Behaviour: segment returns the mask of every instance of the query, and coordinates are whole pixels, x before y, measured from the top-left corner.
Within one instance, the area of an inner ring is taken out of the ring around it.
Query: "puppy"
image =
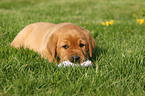
[[[39,23],[30,24],[20,31],[13,41],[12,40],[11,46],[15,46],[14,47],[19,49],[21,47],[28,48],[41,54],[41,58],[42,57],[48,58],[49,62],[56,61],[60,63],[61,61],[65,61],[65,60],[69,61],[73,63],[75,62],[81,63],[85,61],[89,56],[92,57],[92,50],[94,49],[95,45],[95,41],[89,31],[83,28],[73,24],[69,23],[52,24],[52,23],[39,22]]]

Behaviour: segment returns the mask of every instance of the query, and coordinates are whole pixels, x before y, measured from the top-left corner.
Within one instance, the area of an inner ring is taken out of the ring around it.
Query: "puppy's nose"
[[[72,56],[71,62],[80,62],[80,57],[78,56]]]

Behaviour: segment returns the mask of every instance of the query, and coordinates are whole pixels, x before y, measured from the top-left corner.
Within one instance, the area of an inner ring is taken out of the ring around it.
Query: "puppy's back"
[[[18,48],[22,47],[26,48],[26,47],[34,50],[35,51],[39,51],[42,45],[42,42],[45,41],[46,37],[47,36],[48,36],[51,31],[56,24],[41,22],[37,23],[36,23],[28,25],[18,33],[18,34],[13,41],[12,40],[11,46],[15,46],[13,47]]]

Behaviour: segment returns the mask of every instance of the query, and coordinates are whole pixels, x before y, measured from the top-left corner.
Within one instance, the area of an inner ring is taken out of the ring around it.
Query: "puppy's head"
[[[57,56],[59,59],[59,61],[58,62],[67,60],[68,61],[75,63],[81,63],[87,59],[88,57],[88,51],[91,58],[92,56],[92,50],[94,49],[95,45],[95,41],[92,37],[89,31],[87,31],[87,30],[72,24],[65,26],[59,30],[58,37],[56,50]]]

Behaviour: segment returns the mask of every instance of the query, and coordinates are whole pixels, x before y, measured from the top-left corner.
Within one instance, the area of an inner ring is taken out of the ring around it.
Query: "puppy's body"
[[[87,53],[90,52],[90,57],[92,53],[92,49],[94,49],[95,45],[95,41],[92,37],[89,31],[83,28],[73,24],[69,23],[64,23],[56,24],[40,22],[41,23],[37,23],[31,24],[27,26],[21,31],[19,33],[12,42],[11,45],[17,48],[18,48],[22,47],[31,49],[41,54],[42,57],[47,57],[50,62],[54,60],[55,61],[62,61],[67,60],[71,62],[75,61],[82,62],[88,58]]]

